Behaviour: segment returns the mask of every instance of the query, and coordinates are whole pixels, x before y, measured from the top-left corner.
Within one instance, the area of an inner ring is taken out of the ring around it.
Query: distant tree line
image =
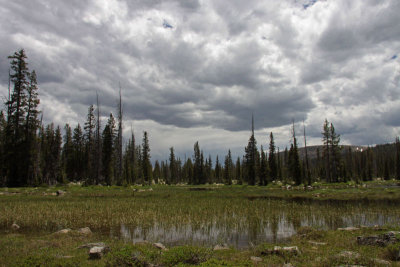
[[[20,50],[10,56],[9,91],[4,110],[0,111],[0,186],[16,187],[21,186],[51,185],[75,181],[84,181],[87,185],[98,184],[111,185],[165,183],[170,184],[186,183],[191,184],[221,183],[229,185],[234,183],[265,186],[274,181],[307,185],[315,181],[344,182],[351,180],[358,182],[371,180],[377,177],[384,179],[400,179],[400,140],[396,138],[395,143],[357,149],[353,147],[340,145],[340,135],[336,133],[334,125],[326,120],[322,128],[322,146],[307,147],[305,128],[303,133],[304,147],[299,149],[294,123],[291,128],[292,135],[290,147],[282,151],[276,148],[273,133],[269,134],[268,149],[262,145],[258,148],[254,133],[254,121],[252,117],[251,133],[243,157],[232,158],[230,149],[222,160],[217,156],[214,164],[210,155],[205,157],[197,141],[193,147],[193,156],[183,160],[175,155],[175,150],[171,146],[168,160],[151,162],[149,139],[148,132],[144,132],[141,142],[137,144],[133,130],[129,139],[124,146],[122,137],[123,123],[122,98],[120,89],[116,119],[111,112],[103,128],[101,120],[99,100],[97,96],[96,106],[90,104],[84,125],[78,124],[72,128],[68,123],[62,129],[52,123],[44,126],[39,108],[38,87],[36,73],[28,69],[27,58],[24,50]]]

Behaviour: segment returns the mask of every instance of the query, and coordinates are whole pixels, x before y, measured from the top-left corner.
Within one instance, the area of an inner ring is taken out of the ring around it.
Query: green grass
[[[106,187],[95,186],[83,187],[75,185],[70,186],[28,188],[0,188],[0,266],[42,266],[44,261],[49,266],[133,266],[148,263],[170,266],[196,263],[202,266],[253,266],[250,256],[258,256],[263,259],[259,266],[289,262],[297,266],[330,266],[329,261],[337,265],[346,264],[376,265],[373,258],[384,258],[393,261],[397,247],[381,248],[356,245],[356,235],[379,233],[372,228],[364,228],[355,232],[342,232],[333,230],[341,226],[351,217],[356,225],[365,223],[365,219],[395,218],[391,221],[382,222],[386,225],[383,231],[399,229],[400,207],[400,188],[391,187],[395,182],[379,181],[359,186],[351,183],[333,184],[314,184],[313,190],[306,190],[301,186],[285,191],[280,185],[272,184],[266,187],[248,186],[164,186]],[[134,234],[125,239],[120,236],[121,223],[129,229],[140,229],[139,236],[145,234],[152,243],[160,241],[169,246],[170,250],[162,253],[151,245],[134,245],[130,239]],[[85,243],[105,241],[112,251],[99,261],[88,261],[87,250],[76,248]],[[235,250],[235,242],[230,250],[211,251],[215,244],[228,242],[227,237],[236,234],[246,235],[255,245]],[[179,234],[185,233],[184,226],[194,233],[213,236],[207,241],[198,242],[187,237],[170,243],[163,241],[163,231],[174,231]],[[298,245],[302,255],[263,255],[262,251],[279,243],[281,245]],[[290,239],[264,239],[270,229],[274,234],[283,224],[293,229],[299,233]],[[76,229],[89,226],[94,234],[85,237],[74,231],[65,235],[54,235],[55,231],[65,228]],[[360,253],[362,259],[350,260],[339,259],[336,255],[345,249]],[[14,232],[9,228],[15,221],[21,228]],[[54,194],[57,190],[67,191],[63,197]],[[325,246],[314,245],[308,241],[329,243]],[[313,228],[303,228],[304,222],[314,224]]]

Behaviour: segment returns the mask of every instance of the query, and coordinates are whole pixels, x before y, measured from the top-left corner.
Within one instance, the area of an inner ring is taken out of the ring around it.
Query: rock
[[[385,247],[387,245],[396,243],[400,241],[400,238],[396,237],[400,232],[391,231],[380,235],[366,236],[358,236],[357,239],[357,243],[360,245],[373,245]]]
[[[56,193],[57,196],[63,196],[66,192],[62,190],[57,190]]]
[[[71,232],[72,230],[68,228],[60,230],[56,232],[54,233],[56,234],[66,234]]]
[[[289,247],[283,247],[282,249],[284,253],[289,253],[297,255],[301,254],[300,253],[300,252],[297,246],[293,246]]]
[[[163,251],[167,251],[168,249],[161,243],[154,243],[153,246]]]
[[[309,185],[308,187],[307,185],[307,190],[313,190],[313,187]]]
[[[213,250],[215,251],[222,250],[228,250],[229,248],[227,244],[219,245],[219,244],[215,246],[214,246]]]
[[[110,250],[108,247],[102,246],[93,246],[89,251],[89,259],[99,259],[106,253]]]
[[[301,254],[300,251],[297,246],[286,247],[274,246],[274,248],[272,249],[268,249],[265,251],[261,252],[262,255],[271,255],[269,254],[284,255],[291,254],[295,255],[299,255]]]
[[[359,230],[359,228],[351,226],[349,227],[341,228],[337,228],[338,231],[354,231]]]
[[[95,247],[106,247],[105,243],[101,242],[97,242],[99,243],[88,243],[80,246],[79,249],[86,248],[90,248],[88,249]]]
[[[83,227],[85,228],[81,228],[77,230],[78,232],[79,233],[84,235],[88,235],[92,234],[92,232],[89,227]]]
[[[258,263],[256,262],[261,262],[262,260],[262,258],[254,256],[252,256],[250,257],[251,261]]]
[[[360,254],[356,252],[350,251],[344,251],[340,252],[337,256],[337,257],[342,258],[352,259],[356,259],[360,258]]]
[[[287,263],[282,266],[284,267],[293,267],[295,266],[290,263]]]
[[[14,222],[11,226],[11,229],[15,231],[20,229],[20,226],[15,223]]]
[[[328,243],[323,242],[309,241],[307,242],[313,245],[320,246],[328,245],[326,244]]]
[[[373,261],[377,264],[382,265],[390,266],[391,264],[390,262],[382,259],[375,258]]]

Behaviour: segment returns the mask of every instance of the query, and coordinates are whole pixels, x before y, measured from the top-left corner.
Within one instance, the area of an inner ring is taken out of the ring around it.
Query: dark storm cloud
[[[122,1],[113,0],[103,1],[0,1],[0,57],[0,88],[3,96],[7,87],[9,62],[6,57],[20,48],[25,48],[28,55],[29,67],[37,71],[43,107],[50,120],[83,122],[89,104],[95,104],[97,91],[100,99],[102,114],[115,113],[119,87],[122,88],[124,116],[127,120],[153,121],[158,125],[184,128],[191,136],[190,128],[199,127],[236,132],[250,129],[251,113],[255,116],[256,128],[281,131],[293,120],[297,122],[305,120],[311,136],[318,140],[325,116],[343,132],[345,140],[371,143],[372,133],[377,135],[376,140],[383,140],[397,131],[398,124],[393,112],[386,110],[387,103],[394,107],[399,104],[400,66],[397,56],[400,45],[400,4],[396,1],[351,1],[339,0],[331,1],[291,0],[263,2],[257,1],[180,1],[176,0]],[[382,134],[377,131],[361,134],[373,125],[384,130]]]

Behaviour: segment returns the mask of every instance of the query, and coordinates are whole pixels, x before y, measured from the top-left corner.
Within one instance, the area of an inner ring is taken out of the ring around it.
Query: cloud
[[[0,39],[5,41],[0,43],[0,94],[6,96],[9,63],[5,58],[21,47],[26,48],[30,68],[37,71],[45,119],[62,124],[83,122],[89,105],[95,103],[96,91],[99,95],[103,116],[116,111],[116,101],[120,84],[123,93],[124,116],[128,123],[132,121],[139,131],[144,127],[158,140],[152,152],[162,155],[164,149],[173,145],[182,150],[181,142],[188,146],[199,138],[207,149],[224,153],[231,147],[238,153],[247,143],[251,114],[255,114],[256,128],[260,135],[273,131],[281,146],[287,146],[291,121],[299,122],[305,120],[311,143],[318,144],[323,120],[327,118],[334,123],[344,142],[363,144],[391,141],[400,127],[395,117],[400,91],[400,64],[397,57],[400,45],[400,6],[397,1],[346,1],[282,0],[266,4],[259,1],[179,1],[175,0],[123,1],[70,1],[66,3],[50,1],[16,1],[3,1],[0,10]],[[214,144],[207,147],[207,142]]]

